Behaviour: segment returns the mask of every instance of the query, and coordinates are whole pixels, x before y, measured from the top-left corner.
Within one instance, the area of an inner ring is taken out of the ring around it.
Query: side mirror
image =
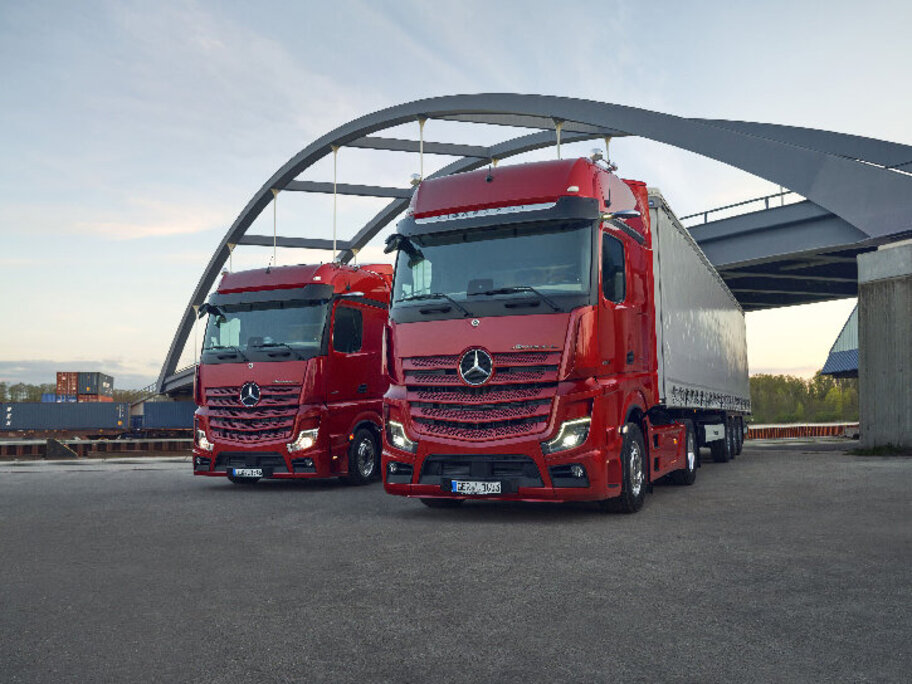
[[[630,209],[628,210],[621,210],[614,212],[608,212],[601,215],[602,220],[609,220],[617,218],[620,219],[637,218],[641,217],[641,213],[635,209]]]

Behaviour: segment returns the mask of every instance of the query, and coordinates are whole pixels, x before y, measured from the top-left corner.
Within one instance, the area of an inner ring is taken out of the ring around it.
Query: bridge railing
[[[771,209],[771,201],[779,200],[779,205],[782,206],[786,203],[785,198],[788,197],[793,201],[799,201],[803,198],[793,191],[785,190],[780,192],[727,205],[683,216],[679,218],[683,222],[702,216],[703,220],[702,223],[708,223],[709,215],[760,203],[764,203],[764,209]],[[749,211],[738,212],[741,213],[749,213]]]

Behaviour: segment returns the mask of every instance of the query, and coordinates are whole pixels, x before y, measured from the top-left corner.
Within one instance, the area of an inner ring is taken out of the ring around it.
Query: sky
[[[516,92],[579,97],[686,116],[756,121],[819,128],[912,144],[912,104],[906,69],[912,3],[899,2],[811,2],[489,2],[352,1],[316,2],[36,2],[0,5],[0,381],[53,382],[56,370],[97,370],[113,375],[118,389],[139,388],[155,381],[181,315],[215,247],[250,198],[282,164],[316,138],[356,117],[410,100],[457,93]],[[778,186],[722,164],[636,137],[614,141],[611,152],[622,174],[659,187],[679,216],[778,191]],[[855,300],[747,314],[750,371],[810,376],[821,367]],[[330,236],[332,199],[280,195],[275,218],[280,235]],[[364,151],[341,150],[338,181],[404,186],[416,170],[415,156],[381,164]],[[383,204],[357,199],[339,207],[339,236],[348,238]],[[506,136],[433,121],[425,129],[426,140],[465,135],[465,142],[489,143]],[[243,246],[232,256],[234,270],[265,266],[272,250]],[[325,159],[301,178],[330,181],[332,168]],[[248,234],[272,233],[271,208],[254,224]],[[306,261],[301,254],[280,249],[279,264]],[[193,336],[182,361],[194,360]],[[398,137],[417,137],[417,130],[402,128]],[[367,249],[361,259],[377,258],[380,249]],[[588,153],[592,143],[563,153]]]

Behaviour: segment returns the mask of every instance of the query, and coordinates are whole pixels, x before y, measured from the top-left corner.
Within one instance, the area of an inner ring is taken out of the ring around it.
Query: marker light
[[[290,452],[302,451],[313,447],[316,443],[319,428],[313,428],[315,429],[304,430],[300,432],[295,440],[291,443],[287,444],[287,450]]]
[[[208,440],[205,432],[200,429],[196,430],[197,441],[198,447],[202,449],[208,451],[213,451],[214,445]]]
[[[394,421],[387,421],[387,437],[390,444],[396,448],[411,453],[415,453],[417,449],[417,442],[411,440],[406,436],[404,428],[402,424]]]
[[[545,455],[574,448],[583,444],[587,439],[591,421],[591,417],[585,417],[564,422],[561,426],[556,437],[551,440],[541,443],[542,451]]]

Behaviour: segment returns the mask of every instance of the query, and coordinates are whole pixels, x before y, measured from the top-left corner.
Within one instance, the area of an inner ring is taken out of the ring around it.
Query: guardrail
[[[792,195],[799,198],[801,197],[792,191],[787,190],[781,192],[747,200],[728,205],[707,210],[680,217],[681,222],[701,216],[703,217],[703,223],[708,223],[708,215],[760,202],[764,203],[766,210],[770,209],[770,200],[779,199],[782,207],[785,203],[785,197]]]
[[[76,453],[78,457],[84,458],[116,453],[168,452],[189,451],[194,441],[190,438],[163,438],[161,439],[112,440],[60,440],[60,442]],[[48,444],[47,440],[21,440],[19,441],[0,441],[0,459],[14,459],[25,458],[34,460],[46,458]]]
[[[859,423],[849,423],[803,424],[775,425],[765,425],[749,426],[748,433],[745,439],[782,439],[816,437],[839,437],[856,438],[859,433]]]

